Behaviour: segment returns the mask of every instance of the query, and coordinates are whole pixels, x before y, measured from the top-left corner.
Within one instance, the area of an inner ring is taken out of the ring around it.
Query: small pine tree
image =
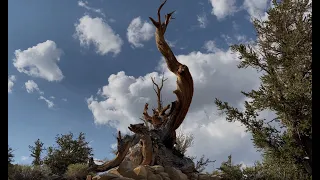
[[[34,142],[34,146],[30,146],[29,144],[29,148],[31,153],[31,157],[33,157],[32,165],[37,166],[42,165],[43,163],[43,161],[41,159],[41,155],[43,150],[45,150],[45,148],[43,148],[43,142],[40,141],[40,139],[36,139],[38,140]]]
[[[12,148],[8,146],[8,178],[10,179],[12,176],[14,165],[11,163],[15,160],[13,160],[14,156]]]
[[[8,165],[12,165],[13,159],[14,157],[12,148],[8,146]]]
[[[232,162],[232,157],[230,154],[228,157],[228,160],[224,162],[222,162],[220,168],[218,168],[222,173],[222,175],[223,179],[230,180],[239,180],[243,179],[243,174],[241,168],[241,166],[243,165],[239,164],[234,165]]]
[[[89,161],[89,157],[93,155],[92,152],[92,148],[88,146],[89,142],[87,142],[85,138],[85,134],[81,132],[77,138],[73,140],[74,136],[71,132],[69,134],[61,135],[56,137],[56,142],[57,146],[55,147],[51,147],[51,146],[47,148],[47,155],[44,160],[44,164],[45,164],[50,167],[53,173],[59,175],[63,175],[66,171],[69,165],[72,164],[82,163],[86,163]]]

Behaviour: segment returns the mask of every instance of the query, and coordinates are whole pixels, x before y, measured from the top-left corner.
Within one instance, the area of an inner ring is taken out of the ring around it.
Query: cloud
[[[221,34],[221,38],[225,40],[223,41],[225,41],[228,46],[229,44],[229,46],[233,44],[233,40],[230,36],[225,34]]]
[[[234,0],[210,0],[210,2],[213,8],[211,14],[215,15],[216,16],[218,20],[222,20],[226,17],[228,16],[232,16],[236,11],[237,13],[237,9],[235,3],[237,2]]]
[[[266,11],[270,6],[270,0],[244,0],[243,6],[246,11],[247,11],[251,18],[262,20],[267,20],[268,16],[268,13],[267,15]]]
[[[37,77],[45,79],[49,81],[59,81],[63,79],[63,75],[60,69],[57,64],[60,60],[60,56],[62,55],[62,50],[58,48],[55,42],[50,40],[38,44],[28,49],[23,51],[19,49],[20,50],[15,50],[15,56],[13,64],[19,72],[24,73],[28,75],[33,77]]]
[[[79,19],[79,22],[75,24],[75,32],[74,37],[78,39],[79,39],[81,47],[82,46],[87,47],[91,44],[93,44],[96,48],[96,52],[101,55],[105,55],[108,53],[112,53],[115,55],[119,53],[120,53],[123,42],[119,35],[115,33],[111,27],[101,18],[95,17],[97,18],[93,18],[88,15],[85,15]]]
[[[194,145],[186,152],[190,155],[195,155],[199,157],[204,154],[218,163],[227,159],[228,154],[234,154],[234,162],[241,162],[250,163],[259,158],[260,156],[255,150],[250,139],[251,135],[245,132],[245,128],[238,123],[230,123],[225,121],[225,117],[217,116],[217,109],[214,103],[214,98],[218,98],[231,104],[239,108],[244,99],[240,91],[247,91],[257,88],[259,83],[259,77],[255,70],[249,68],[244,70],[236,68],[239,62],[236,54],[232,53],[230,49],[226,50],[222,50],[216,47],[215,51],[207,53],[199,52],[192,52],[188,54],[178,55],[177,58],[180,62],[188,66],[193,76],[195,90],[193,100],[188,115],[180,128],[183,132],[194,134],[195,138]],[[88,107],[93,114],[95,124],[105,124],[115,128],[124,132],[128,132],[127,126],[133,123],[142,122],[138,119],[142,116],[143,107],[147,101],[150,105],[150,109],[156,105],[156,97],[153,91],[150,77],[155,77],[158,82],[162,75],[157,72],[152,72],[139,77],[128,76],[122,71],[111,75],[108,79],[108,83],[95,95],[87,99]],[[176,99],[172,92],[176,87],[174,74],[168,71],[162,58],[157,68],[160,72],[164,71],[164,75],[168,79],[165,84],[162,95],[164,104],[167,104]]]
[[[51,101],[42,96],[41,97],[40,95],[39,100],[44,100],[46,103],[48,107],[49,108],[53,108],[54,107],[54,103]]]
[[[233,34],[233,36],[232,37],[228,35],[224,34],[221,34],[221,37],[225,42],[228,46],[230,46],[234,44],[251,44],[251,46],[254,42],[252,38],[250,38],[248,39],[245,35],[239,34]]]
[[[41,96],[45,93],[42,91],[41,91],[37,84],[32,80],[27,80],[29,81],[25,82],[25,87],[28,93],[38,92],[40,95],[38,99],[41,100],[45,101],[48,107],[49,108],[53,108],[54,106],[54,105],[53,101],[51,101],[43,96]],[[51,99],[55,99],[55,97],[54,96],[50,96]]]
[[[8,77],[8,93],[12,93],[12,89],[14,85],[15,80],[16,82],[16,77],[13,75],[9,76]]]
[[[200,28],[206,28],[208,23],[208,21],[207,17],[205,13],[204,13],[200,15],[197,15],[197,20],[199,24]]]
[[[68,99],[64,98],[61,100],[67,102],[67,100]]]
[[[175,47],[177,43],[177,39],[176,41],[170,41],[166,39],[166,41],[171,48]]]
[[[28,93],[34,93],[32,92],[36,91],[40,94],[44,94],[39,88],[37,84],[32,80],[28,80],[25,84],[25,87]]]
[[[232,21],[232,26],[235,31],[237,31],[239,29],[239,25],[234,21]]]
[[[105,15],[102,11],[101,9],[93,8],[88,6],[88,1],[78,1],[78,6],[82,7],[88,10],[90,10],[99,14],[103,16],[104,18],[105,16]]]
[[[141,47],[145,46],[141,43],[150,40],[153,36],[155,31],[154,26],[149,23],[145,21],[143,23],[141,17],[137,17],[132,20],[127,29],[127,34],[128,42],[134,47]]]
[[[245,35],[236,34],[235,37],[238,42],[246,42],[247,39]]]
[[[215,52],[219,51],[219,50],[216,45],[216,43],[212,40],[208,40],[210,41],[206,41],[203,48],[207,50],[207,52]]]
[[[112,150],[116,150],[117,146],[117,143],[114,143],[110,145],[110,146]]]
[[[26,161],[30,159],[30,157],[28,156],[21,156],[21,161]]]
[[[101,165],[105,162],[103,160],[95,159],[94,158],[94,163],[98,165]]]

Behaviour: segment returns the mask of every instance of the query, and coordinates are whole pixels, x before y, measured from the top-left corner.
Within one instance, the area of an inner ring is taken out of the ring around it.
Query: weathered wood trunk
[[[163,107],[161,99],[161,91],[165,80],[163,78],[160,86],[154,82],[154,79],[152,79],[158,99],[158,108],[153,110],[153,114],[151,117],[148,113],[148,104],[145,105],[143,113],[144,121],[152,125],[154,129],[149,129],[144,123],[138,124],[130,124],[129,130],[136,134],[131,136],[127,135],[122,138],[120,131],[118,134],[118,149],[116,157],[112,160],[101,165],[95,165],[91,159],[90,171],[102,172],[106,171],[119,165],[128,155],[129,149],[140,142],[141,145],[140,152],[135,152],[136,157],[137,154],[142,156],[142,160],[140,164],[145,165],[158,165],[175,167],[183,172],[189,173],[195,171],[194,163],[191,159],[184,156],[174,148],[176,137],[176,130],[181,124],[185,118],[190,106],[192,99],[194,90],[192,77],[187,66],[179,63],[171,49],[165,40],[164,36],[168,25],[172,17],[173,12],[166,15],[164,22],[161,22],[160,12],[162,7],[166,2],[166,0],[160,5],[158,12],[158,21],[156,21],[150,17],[150,19],[156,28],[155,37],[157,48],[164,57],[169,70],[177,76],[177,89],[172,92],[176,94],[177,99],[169,105]]]

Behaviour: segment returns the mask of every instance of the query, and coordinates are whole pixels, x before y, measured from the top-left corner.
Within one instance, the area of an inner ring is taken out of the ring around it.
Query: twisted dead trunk
[[[158,21],[155,21],[153,18],[149,17],[156,28],[155,37],[157,48],[164,57],[169,70],[177,76],[177,89],[172,92],[176,94],[177,100],[168,105],[163,108],[161,98],[161,91],[165,80],[163,78],[160,86],[155,83],[154,79],[151,79],[155,87],[154,89],[156,92],[158,99],[158,108],[153,110],[153,114],[151,117],[148,113],[148,104],[146,103],[143,113],[144,122],[150,123],[153,127],[150,131],[145,124],[132,124],[127,128],[135,134],[131,136],[126,135],[123,139],[119,131],[118,138],[118,149],[116,157],[112,160],[101,165],[96,165],[91,161],[90,170],[99,172],[108,170],[119,165],[125,158],[129,152],[129,148],[135,145],[140,141],[140,153],[143,159],[141,163],[143,165],[156,165],[169,166],[177,168],[184,172],[191,172],[195,171],[194,163],[191,159],[184,156],[174,148],[176,137],[176,130],[184,120],[191,104],[194,90],[193,79],[187,66],[179,63],[171,49],[165,40],[164,36],[170,21],[174,12],[165,15],[165,21],[161,23],[160,12],[166,1],[165,0],[158,9]],[[166,111],[170,109],[167,113]]]

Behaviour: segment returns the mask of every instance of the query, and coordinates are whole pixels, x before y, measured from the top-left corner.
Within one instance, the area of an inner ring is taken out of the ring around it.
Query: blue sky
[[[119,129],[125,132],[128,124],[138,122],[141,117],[144,103],[155,104],[155,98],[150,77],[160,78],[162,72],[169,78],[163,93],[164,100],[167,104],[175,99],[172,93],[175,87],[175,77],[163,67],[163,60],[155,45],[153,27],[150,23],[148,17],[156,17],[156,11],[161,1],[140,0],[136,1],[101,0],[79,1],[72,0],[66,1],[27,1],[9,0],[8,45],[8,128],[9,144],[14,150],[16,163],[30,163],[28,145],[32,145],[37,138],[41,139],[46,146],[53,145],[55,136],[59,134],[85,132],[87,139],[94,150],[95,158],[101,159],[114,157],[110,154],[111,145],[115,143],[114,133]],[[249,164],[259,159],[259,155],[252,146],[250,135],[244,132],[244,128],[235,123],[227,123],[222,116],[218,116],[214,103],[214,97],[227,101],[240,108],[244,98],[240,95],[240,90],[249,90],[258,86],[258,74],[251,69],[241,70],[236,68],[238,61],[236,54],[231,53],[229,45],[233,43],[253,43],[256,37],[250,18],[267,18],[265,11],[270,5],[269,0],[225,0],[195,1],[169,0],[163,9],[163,14],[176,10],[174,17],[168,28],[166,37],[179,61],[189,66],[195,82],[195,95],[190,111],[180,131],[194,134],[195,138],[194,146],[187,153],[199,156],[203,154],[217,161],[216,166],[230,154],[233,154],[235,162]]]

